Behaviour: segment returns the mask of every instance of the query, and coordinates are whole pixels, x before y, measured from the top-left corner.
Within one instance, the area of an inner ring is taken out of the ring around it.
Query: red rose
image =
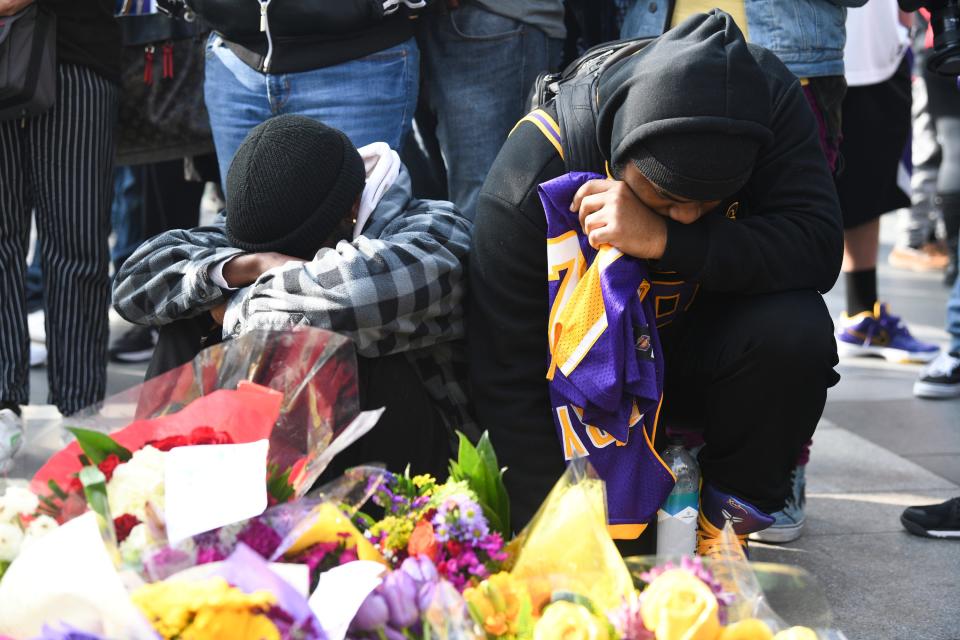
[[[78,476],[72,476],[66,488],[66,493],[74,493],[81,494],[85,491],[83,485]]]
[[[97,465],[100,471],[104,474],[107,481],[111,480],[114,471],[117,466],[121,464],[121,461],[116,454],[111,454],[98,465]]]
[[[177,447],[186,446],[191,444],[187,437],[178,435],[148,442],[143,446],[151,446],[161,451],[165,452]]]
[[[209,445],[232,444],[233,440],[228,433],[221,431],[217,431],[208,426],[201,426],[193,429],[189,435],[190,444],[197,445]]]
[[[134,527],[142,522],[135,516],[131,514],[124,514],[114,519],[114,525],[116,532],[118,545],[127,539]]]

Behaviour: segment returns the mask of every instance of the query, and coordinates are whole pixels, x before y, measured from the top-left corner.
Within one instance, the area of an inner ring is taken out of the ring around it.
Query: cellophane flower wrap
[[[571,592],[586,597],[603,612],[620,605],[634,590],[632,578],[607,530],[606,503],[603,482],[585,459],[578,459],[571,462],[533,519],[521,535],[522,544],[511,574],[525,583],[532,599],[534,614],[538,614],[556,591]]]
[[[355,352],[348,338],[321,329],[302,328],[292,331],[255,331],[203,350],[194,360],[106,400],[99,411],[90,411],[87,419],[71,418],[64,426],[86,428],[104,433],[131,452],[149,443],[160,443],[168,448],[190,444],[243,443],[266,437],[270,439],[269,462],[283,472],[288,470],[292,496],[304,495],[329,461],[323,454],[359,413]],[[32,486],[36,492],[48,492],[51,479],[65,489],[81,466],[79,448],[75,442],[53,456],[35,476]]]

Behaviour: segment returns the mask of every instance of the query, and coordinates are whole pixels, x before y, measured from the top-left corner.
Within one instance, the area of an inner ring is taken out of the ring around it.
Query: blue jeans
[[[417,99],[419,78],[419,51],[413,39],[390,48],[338,65],[290,74],[262,74],[250,68],[225,46],[219,36],[211,34],[206,49],[205,103],[209,114],[223,185],[235,152],[250,130],[270,117],[282,114],[296,114],[310,117],[345,132],[357,148],[380,140],[398,150],[409,131]]]
[[[950,336],[949,352],[954,355],[960,357],[960,278],[957,278],[954,285],[947,303],[946,324],[946,329]],[[958,249],[958,259],[960,259],[960,249]]]
[[[145,239],[145,218],[143,198],[142,167],[119,166],[114,171],[114,182],[113,201],[111,211],[111,222],[115,238],[115,243],[111,251],[111,259],[115,273]]]
[[[424,85],[428,106],[437,116],[437,136],[446,170],[449,197],[470,219],[474,217],[478,193],[494,160],[512,127],[527,113],[529,92],[538,75],[559,64],[562,40],[548,38],[544,32],[516,20],[498,15],[474,4],[462,4],[459,8],[446,13],[420,17],[418,38],[423,58]]]

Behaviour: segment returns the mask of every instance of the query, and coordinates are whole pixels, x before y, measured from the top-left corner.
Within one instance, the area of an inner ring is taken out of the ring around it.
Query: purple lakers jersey
[[[657,332],[658,317],[672,316],[682,308],[680,295],[666,313],[657,302],[674,297],[672,293],[657,297],[655,281],[648,274],[646,263],[606,245],[595,251],[581,230],[577,214],[568,210],[576,190],[588,180],[604,178],[592,173],[570,173],[539,185],[539,193],[547,218],[548,287],[550,306],[548,333],[549,365],[547,370],[553,417],[566,459],[586,456],[606,483],[609,521],[613,534],[633,538],[653,516],[673,487],[674,477],[653,448],[662,397],[664,363]],[[685,284],[663,281],[663,285]]]

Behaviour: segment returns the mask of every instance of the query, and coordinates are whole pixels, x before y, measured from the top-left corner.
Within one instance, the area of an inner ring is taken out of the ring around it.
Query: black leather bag
[[[56,98],[56,17],[34,3],[12,16],[0,17],[0,120],[24,118],[40,114],[52,107]]]
[[[126,165],[160,162],[214,152],[214,146],[203,94],[205,55],[204,46],[208,30],[202,23],[174,19],[161,14],[119,17],[124,43],[122,66],[122,85],[116,158],[117,164]]]

